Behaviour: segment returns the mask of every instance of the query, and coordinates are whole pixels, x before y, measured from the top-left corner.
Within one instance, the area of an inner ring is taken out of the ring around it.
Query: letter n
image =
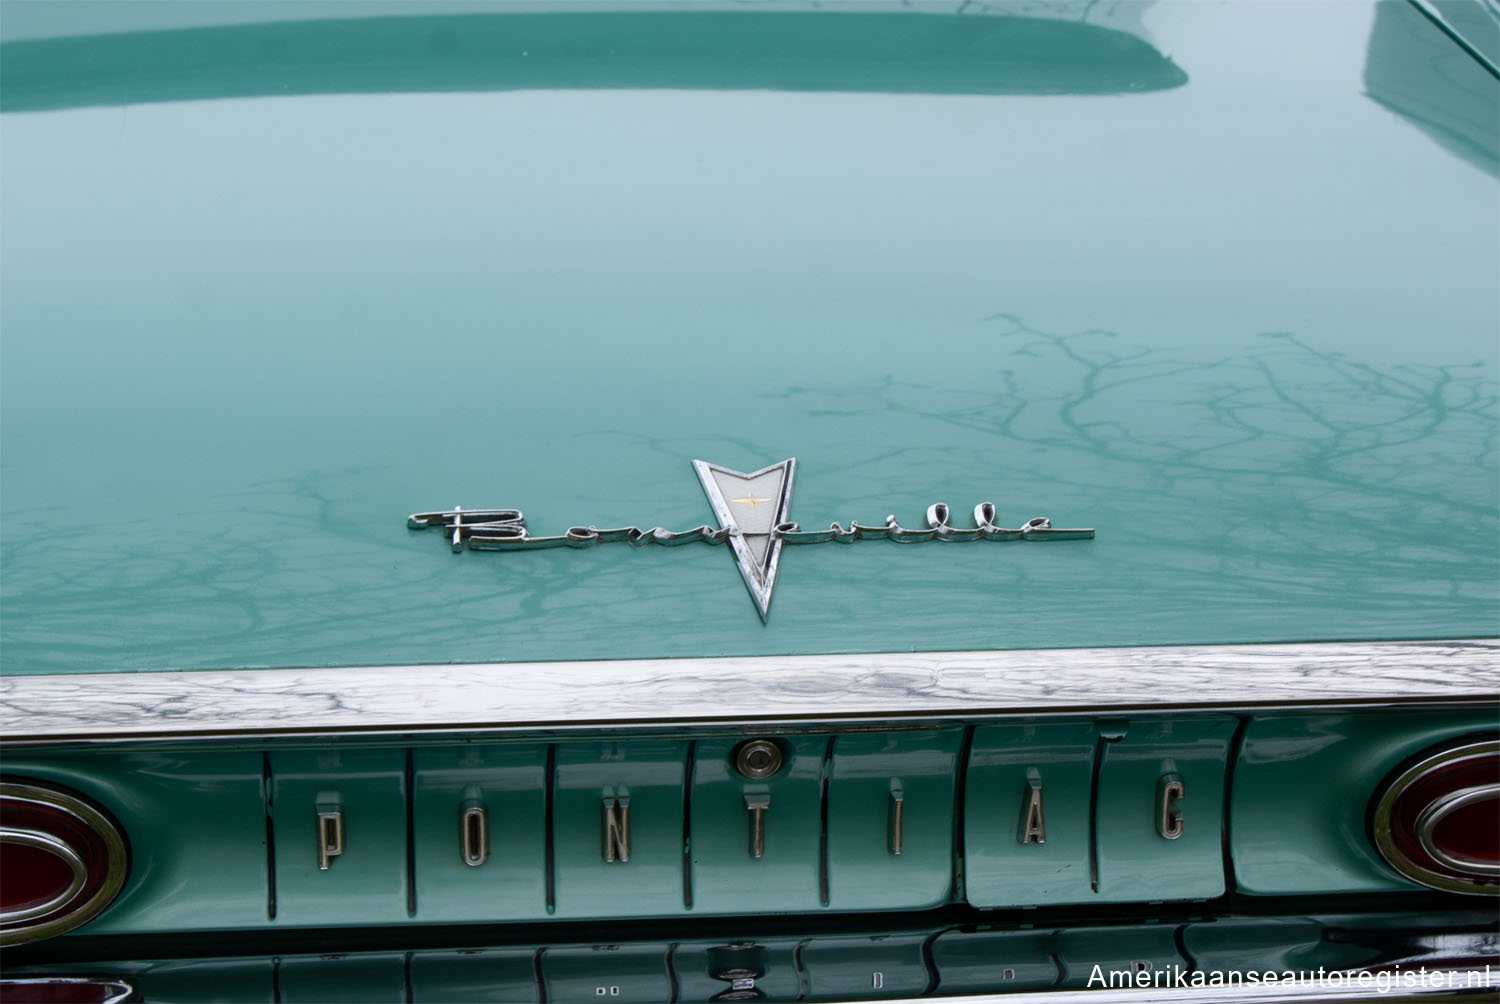
[[[606,863],[628,862],[630,857],[630,815],[629,811],[630,797],[603,797],[603,858]]]

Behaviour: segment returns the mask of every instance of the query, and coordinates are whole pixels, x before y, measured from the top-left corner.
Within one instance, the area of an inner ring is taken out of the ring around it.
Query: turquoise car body
[[[8,5],[0,70],[0,430],[0,680],[5,690],[6,772],[86,790],[132,834],[133,874],[118,902],[82,931],[10,955],[26,970],[135,974],[176,933],[204,960],[244,932],[302,931],[311,952],[371,951],[357,977],[301,959],[273,992],[361,996],[359,979],[390,969],[411,998],[412,945],[449,948],[440,925],[590,923],[593,943],[630,918],[890,914],[889,933],[921,945],[958,897],[951,841],[964,814],[931,817],[942,848],[906,886],[831,899],[812,866],[767,881],[742,861],[742,807],[699,824],[736,840],[720,893],[682,902],[671,791],[734,789],[726,758],[744,730],[733,707],[704,710],[721,725],[651,726],[630,755],[662,767],[660,856],[604,909],[588,895],[604,861],[547,890],[529,850],[494,877],[519,906],[475,905],[456,862],[429,888],[348,859],[332,894],[266,862],[272,796],[315,798],[330,761],[370,782],[348,802],[414,820],[386,836],[412,853],[425,797],[457,798],[461,748],[347,720],[345,736],[174,736],[169,706],[143,707],[136,742],[102,746],[25,688],[67,676],[402,667],[437,687],[467,665],[545,675],[545,664],[621,662],[767,657],[1467,641],[1471,690],[1342,710],[1312,700],[1256,710],[1243,679],[1189,695],[1159,682],[1163,705],[1203,705],[1174,726],[1211,748],[1241,896],[1370,896],[1384,925],[1483,932],[1493,908],[1422,892],[1384,864],[1366,837],[1368,797],[1399,763],[1431,744],[1494,729],[1500,591],[1499,30],[1492,5],[1379,1],[1311,4],[815,5]],[[579,526],[685,529],[713,521],[690,460],[747,470],[798,460],[793,521],[919,525],[932,502],[1096,530],[1093,541],[787,547],[768,619],[757,616],[724,546],[629,547],[454,554],[405,516],[438,508],[517,507],[537,535]],[[473,729],[456,738],[536,819],[512,838],[533,851],[556,839],[594,847],[597,831],[543,827],[543,773],[602,761],[628,721],[569,740],[512,722],[498,746]],[[847,756],[907,755],[951,807],[991,728],[954,712],[923,725],[928,761],[905,747],[898,715],[872,719],[890,740]],[[1113,903],[1226,897],[1217,829],[1188,866],[1166,868],[1179,894],[1127,883]],[[786,731],[807,798],[775,819],[816,846],[825,731]],[[984,911],[1083,901],[1044,882],[1029,899],[985,890],[985,870],[1016,867],[970,846],[965,903]],[[255,994],[292,942],[249,942]],[[1055,728],[1102,736],[1086,702]],[[193,855],[202,843],[236,847],[235,867]],[[597,778],[583,771],[576,796],[587,816]],[[1305,910],[1276,923],[1338,926]]]

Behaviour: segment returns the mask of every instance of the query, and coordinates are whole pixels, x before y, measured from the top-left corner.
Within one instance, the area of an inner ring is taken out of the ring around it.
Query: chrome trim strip
[[[289,734],[341,731],[474,730],[727,722],[887,720],[897,718],[1192,708],[1359,706],[1496,702],[1500,639],[1479,640],[878,654],[229,671],[216,670],[0,677],[0,733],[4,743],[256,733]]]
[[[1382,992],[1376,983],[1363,987],[1359,986],[1360,973],[1343,979],[1325,979],[1289,985],[1234,986],[1175,988],[1100,988],[1091,990],[1045,991],[888,1000],[885,1004],[928,1004],[936,998],[946,1004],[1014,1004],[1020,999],[1032,1004],[1225,1004],[1252,1000],[1261,1004],[1317,1004],[1324,1001],[1438,999],[1473,999],[1493,992],[1500,979],[1500,971],[1475,968],[1425,970],[1421,986],[1407,987],[1400,985],[1400,974],[1392,974],[1394,983]],[[134,991],[122,980],[44,976],[0,980],[0,990],[30,985],[73,984],[108,988],[110,995],[103,1004],[122,1004]],[[850,998],[842,1004],[862,1004]],[[1370,974],[1374,981],[1381,974]]]
[[[1387,973],[1355,973],[1296,983],[1175,988],[1161,987],[1104,988],[1061,991],[1036,991],[935,998],[945,1004],[1059,1004],[1222,1004],[1251,1001],[1261,1004],[1317,1004],[1321,1002],[1366,1000],[1405,1001],[1413,998],[1471,1000],[1482,997],[1488,1000],[1500,984],[1500,969],[1485,968],[1428,969],[1410,974],[1422,984],[1408,987],[1402,981],[1406,971]],[[885,1004],[929,1004],[934,998],[891,1000]],[[1386,990],[1379,989],[1382,975],[1387,977]],[[1361,980],[1368,975],[1370,981],[1361,987]],[[852,998],[842,1004],[857,1004]]]

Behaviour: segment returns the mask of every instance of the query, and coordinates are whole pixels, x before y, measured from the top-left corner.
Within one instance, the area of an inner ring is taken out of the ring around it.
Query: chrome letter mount
[[[771,804],[770,792],[745,792],[743,796],[745,805],[750,817],[750,838],[749,851],[751,859],[759,859],[764,856],[765,838],[765,815]]]

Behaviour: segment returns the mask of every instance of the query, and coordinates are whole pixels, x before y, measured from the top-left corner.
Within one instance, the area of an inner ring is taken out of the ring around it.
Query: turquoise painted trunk
[[[0,998],[27,1000],[35,979],[89,979],[95,1000],[866,1000],[1163,984],[1161,977],[1346,970],[1373,981],[1426,965],[1468,978],[1496,959],[1496,635],[1500,612],[1500,20],[1476,0],[1266,3],[475,2],[6,4],[0,30],[0,845]]]
[[[1494,80],[1406,4],[1236,8],[1203,25],[1190,4],[1127,9],[1105,20],[806,13],[714,14],[559,15],[307,20],[65,37],[37,11],[15,18],[3,65],[3,671],[18,673],[1469,636],[1494,632],[1497,616],[1496,273]],[[764,626],[723,546],[454,554],[404,517],[451,506],[521,508],[534,535],[579,525],[687,528],[714,521],[690,460],[750,471],[795,455],[800,464],[789,517],[803,525],[921,523],[927,505],[995,502],[1002,527],[1039,516],[1098,531],[1094,541],[789,547]],[[1271,44],[1283,47],[1277,75],[1248,74]],[[909,65],[883,59],[898,32],[914,41]]]

